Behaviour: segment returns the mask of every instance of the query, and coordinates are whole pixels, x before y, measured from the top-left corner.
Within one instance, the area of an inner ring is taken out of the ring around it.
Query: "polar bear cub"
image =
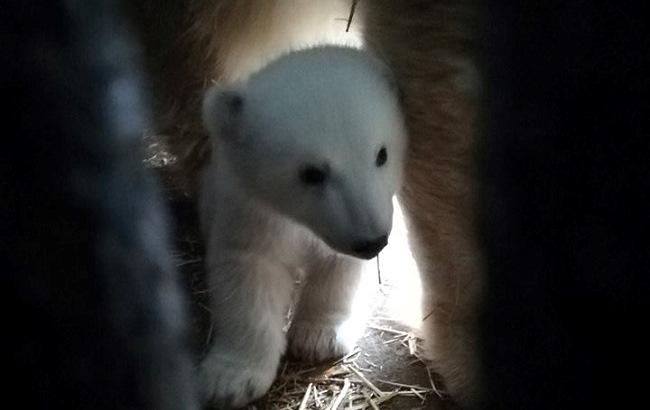
[[[263,395],[271,385],[287,343],[291,354],[311,361],[345,354],[356,342],[343,338],[339,330],[351,312],[352,296],[359,281],[363,260],[374,258],[386,244],[392,222],[392,198],[401,184],[406,141],[405,129],[395,89],[386,68],[366,52],[350,48],[327,46],[292,52],[269,64],[242,84],[226,89],[215,86],[205,94],[202,120],[211,137],[211,160],[201,175],[200,219],[206,243],[206,261],[214,330],[207,355],[198,367],[204,399],[222,407],[238,407]],[[287,337],[283,330],[295,283],[300,278],[305,281]]]

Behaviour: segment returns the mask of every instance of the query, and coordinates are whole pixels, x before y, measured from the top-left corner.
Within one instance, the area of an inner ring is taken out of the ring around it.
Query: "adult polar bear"
[[[473,213],[475,179],[472,173],[472,155],[475,142],[473,69],[475,6],[471,1],[374,0],[358,2],[355,23],[365,19],[364,39],[390,66],[402,91],[409,141],[404,188],[400,195],[407,219],[411,243],[421,272],[424,290],[425,331],[433,370],[441,374],[451,396],[459,402],[468,405],[476,402],[480,389],[474,343],[475,308],[481,293],[481,277],[478,248],[475,242]],[[132,2],[133,14],[145,45],[146,63],[153,77],[158,131],[168,136],[171,149],[179,158],[179,174],[189,192],[193,190],[197,172],[207,158],[206,141],[200,119],[200,97],[211,81],[227,82],[244,78],[271,58],[290,49],[328,40],[345,29],[345,21],[350,11],[350,1],[248,0],[235,1],[193,0],[174,0],[165,2],[149,1]]]
[[[409,137],[405,181],[400,197],[406,218],[410,244],[421,273],[423,292],[424,330],[432,369],[441,375],[452,398],[466,407],[479,407],[482,397],[476,329],[476,322],[483,285],[481,254],[475,230],[475,207],[477,183],[474,167],[475,148],[478,144],[475,122],[479,78],[476,66],[478,7],[473,0],[405,0],[375,0],[367,2],[365,39],[381,55],[391,68],[403,93],[403,106]]]

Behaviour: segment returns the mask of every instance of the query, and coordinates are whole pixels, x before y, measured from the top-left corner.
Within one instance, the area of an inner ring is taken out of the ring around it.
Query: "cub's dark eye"
[[[385,147],[381,147],[377,155],[376,160],[375,162],[377,167],[381,167],[382,166],[386,163],[387,159],[387,152]]]
[[[320,186],[324,184],[328,178],[329,170],[327,166],[318,167],[316,166],[308,165],[301,169],[299,175],[300,180],[304,185],[311,186]]]

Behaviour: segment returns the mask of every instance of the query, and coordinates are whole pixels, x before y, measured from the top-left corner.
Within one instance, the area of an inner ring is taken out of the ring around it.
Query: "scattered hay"
[[[334,362],[305,369],[294,363],[286,363],[273,386],[265,398],[262,408],[270,410],[381,410],[383,405],[398,397],[409,397],[417,399],[422,405],[431,393],[439,394],[434,385],[428,387],[375,378],[366,374],[366,370],[357,363],[363,352],[357,347],[353,352]],[[411,333],[378,326],[367,326],[403,341],[411,356],[417,353],[417,337]]]

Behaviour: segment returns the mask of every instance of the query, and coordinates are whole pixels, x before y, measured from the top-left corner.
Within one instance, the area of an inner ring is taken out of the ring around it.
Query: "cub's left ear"
[[[240,123],[245,104],[244,98],[241,92],[234,90],[227,90],[218,86],[214,86],[207,90],[203,100],[202,113],[202,119],[204,127],[212,137],[224,140],[231,140],[237,137],[241,129]]]

